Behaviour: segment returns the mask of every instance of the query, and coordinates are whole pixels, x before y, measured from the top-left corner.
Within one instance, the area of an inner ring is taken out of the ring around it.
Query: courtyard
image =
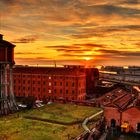
[[[46,105],[43,107],[35,109],[29,110],[24,111],[13,114],[6,117],[1,117],[0,122],[0,140],[27,140],[25,139],[32,140],[65,140],[69,138],[73,138],[75,137],[84,131],[84,130],[81,126],[81,122],[87,117],[100,111],[102,109],[93,107],[80,106],[71,104],[65,104],[53,103],[49,105]],[[97,121],[99,117],[96,117],[91,124],[93,125]],[[65,126],[64,124],[60,123],[65,123]]]

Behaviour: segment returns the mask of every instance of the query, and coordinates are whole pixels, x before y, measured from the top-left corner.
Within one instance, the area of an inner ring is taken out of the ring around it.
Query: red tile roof
[[[112,107],[116,107],[120,110],[124,110],[131,104],[132,104],[134,99],[135,99],[133,95],[130,93],[122,89],[118,88],[108,93],[104,96],[104,99],[103,96],[101,100],[104,101],[103,105],[105,106]]]

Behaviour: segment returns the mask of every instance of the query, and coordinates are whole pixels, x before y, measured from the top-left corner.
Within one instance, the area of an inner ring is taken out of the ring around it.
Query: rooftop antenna
[[[56,60],[54,60],[54,66],[56,69]]]

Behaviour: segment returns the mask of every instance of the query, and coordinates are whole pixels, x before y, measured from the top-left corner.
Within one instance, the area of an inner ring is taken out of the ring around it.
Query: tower
[[[0,34],[0,115],[6,115],[15,111],[18,109],[16,104],[13,92],[13,85],[12,72],[12,68],[14,64],[14,49],[15,45],[7,41],[3,40],[3,35]]]

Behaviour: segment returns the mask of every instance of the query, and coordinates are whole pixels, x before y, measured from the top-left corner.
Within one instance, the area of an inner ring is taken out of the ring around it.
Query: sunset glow
[[[90,62],[92,66],[93,65],[140,65],[140,0],[116,0],[112,1],[108,0],[23,0],[0,0],[0,33],[4,35],[4,39],[10,41],[16,45],[15,52],[15,56],[16,64],[37,65],[52,65],[55,59],[57,64],[84,64],[84,60],[95,60]]]
[[[86,57],[83,59],[87,60],[91,60],[91,58],[90,57]]]

